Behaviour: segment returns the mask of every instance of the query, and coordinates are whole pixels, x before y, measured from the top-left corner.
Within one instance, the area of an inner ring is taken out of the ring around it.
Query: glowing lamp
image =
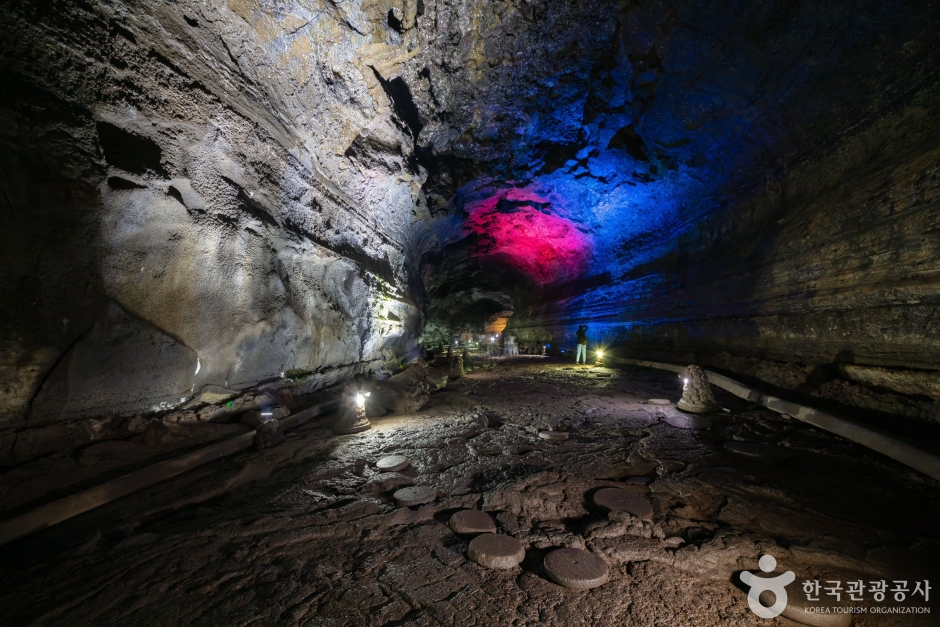
[[[599,350],[597,352],[597,357],[599,358],[603,358],[603,351]]]

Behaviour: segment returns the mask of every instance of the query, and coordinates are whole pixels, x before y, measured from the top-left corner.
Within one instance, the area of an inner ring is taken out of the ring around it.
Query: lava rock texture
[[[41,1],[3,4],[0,15],[6,36],[0,49],[6,84],[0,102],[3,275],[1,281],[4,328],[0,369],[4,391],[0,417],[0,463],[11,464],[121,434],[125,418],[156,413],[184,405],[212,386],[232,390],[292,374],[308,389],[336,382],[355,370],[374,370],[412,348],[420,325],[418,311],[408,295],[409,255],[421,208],[415,204],[424,175],[410,161],[412,134],[398,125],[386,79],[409,55],[384,42],[386,16],[347,3],[155,2],[81,3]]]
[[[661,421],[662,413],[676,410],[643,404],[652,395],[679,399],[681,382],[673,374],[642,369],[605,370],[611,377],[598,380],[554,362],[529,362],[478,371],[438,393],[424,412],[376,419],[372,430],[353,436],[331,436],[327,418],[304,424],[276,448],[246,451],[0,548],[0,604],[8,624],[66,625],[340,625],[349,627],[391,625],[607,627],[664,625],[750,627],[761,622],[751,613],[737,573],[756,569],[760,555],[774,555],[781,570],[793,570],[798,580],[788,588],[791,601],[803,599],[803,580],[836,581],[851,581],[864,580],[863,613],[853,616],[855,627],[931,626],[936,624],[937,600],[908,595],[904,603],[874,601],[869,581],[931,579],[940,555],[936,482],[862,447],[718,391],[718,402],[731,408],[706,431],[681,430]],[[494,517],[498,531],[522,543],[526,558],[508,571],[483,568],[469,559],[471,537],[456,535],[447,524],[455,512],[478,508]],[[570,590],[550,581],[544,557],[559,548],[587,550],[609,568],[608,581],[592,591]],[[650,519],[594,507],[592,496],[604,487],[643,492],[652,507]],[[792,454],[787,466],[728,454],[722,444],[743,439]],[[396,505],[393,494],[408,481],[440,492],[437,501],[410,507]],[[362,466],[391,454],[405,454],[413,463],[406,476]],[[540,441],[537,431],[562,422],[573,436],[565,442]],[[875,614],[876,608],[930,606],[931,614]],[[822,590],[819,607],[837,603]],[[648,488],[631,483],[639,476],[650,482]]]
[[[932,2],[766,2],[470,0],[120,0],[112,2],[25,0],[0,7],[4,88],[0,97],[0,238],[3,335],[0,345],[0,465],[12,465],[127,434],[127,422],[287,376],[304,392],[341,381],[354,372],[378,370],[411,352],[423,328],[444,336],[499,311],[513,310],[510,329],[522,337],[564,345],[577,322],[590,322],[594,338],[629,345],[636,354],[707,364],[726,352],[729,364],[754,359],[811,370],[822,365],[840,373],[823,397],[859,399],[867,395],[841,385],[875,386],[918,397],[864,402],[922,417],[932,412],[940,360],[938,83],[940,6]],[[919,370],[885,375],[847,373],[846,367]]]

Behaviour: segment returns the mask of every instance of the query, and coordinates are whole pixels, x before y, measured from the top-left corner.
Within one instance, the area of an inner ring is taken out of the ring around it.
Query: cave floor
[[[578,367],[545,358],[520,358],[479,369],[438,393],[421,413],[375,418],[372,430],[353,436],[332,436],[326,419],[299,427],[279,448],[241,453],[98,509],[0,549],[0,623],[11,625],[491,625],[794,625],[786,619],[762,620],[751,613],[734,574],[743,568],[756,568],[759,555],[773,553],[780,569],[797,573],[789,593],[800,594],[802,580],[874,581],[931,579],[940,563],[939,484],[873,452],[716,390],[720,405],[732,411],[712,415],[712,428],[694,432],[664,422],[678,411],[644,403],[648,398],[680,398],[680,382],[674,374],[637,368]],[[511,571],[488,570],[466,559],[469,539],[455,535],[446,524],[452,512],[475,507],[493,513],[501,532],[519,538],[527,547],[525,562]],[[607,560],[611,581],[592,591],[574,591],[551,584],[542,571],[542,559],[550,547],[585,547]],[[938,610],[934,598],[876,603],[866,589],[854,625],[934,625]],[[648,477],[653,522],[609,515],[593,506],[590,495],[602,486],[622,486],[632,476]],[[791,457],[776,463],[741,457],[722,448],[731,441],[761,441],[787,450]],[[391,492],[411,482],[439,489],[437,502],[411,508],[396,507]],[[391,453],[408,455],[414,466],[400,473],[352,472],[357,458],[374,461]],[[932,615],[871,614],[876,606],[931,607]],[[549,427],[571,432],[568,441],[542,441],[536,432]]]

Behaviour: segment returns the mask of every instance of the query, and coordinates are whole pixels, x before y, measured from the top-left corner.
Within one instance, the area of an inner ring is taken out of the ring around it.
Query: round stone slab
[[[478,536],[471,541],[468,550],[468,555],[470,559],[485,567],[495,569],[510,569],[519,565],[525,557],[525,550],[521,542],[509,536],[492,533],[487,533]]]
[[[648,399],[647,403],[653,405],[661,405],[664,406],[673,404],[667,399],[652,398]]]
[[[711,419],[701,416],[686,414],[670,413],[662,417],[667,424],[677,428],[689,430],[702,430],[709,429],[712,425]]]
[[[641,489],[626,490],[617,488],[604,488],[594,493],[593,500],[596,505],[613,511],[622,511],[650,521],[653,516],[653,510],[650,502]]]
[[[496,533],[497,529],[496,525],[490,515],[484,512],[476,510],[464,510],[455,513],[449,520],[449,526],[455,533],[463,535],[473,535],[485,533]]]
[[[410,460],[406,457],[402,455],[393,455],[380,458],[376,464],[377,469],[383,472],[397,472],[406,469],[410,464]]]
[[[765,444],[753,442],[740,442],[736,441],[724,443],[723,447],[730,452],[753,459],[772,462],[778,462],[786,459],[790,456],[789,452],[781,448]]]
[[[434,501],[437,497],[437,490],[428,486],[414,486],[397,490],[393,496],[400,506],[413,506],[428,503]]]
[[[602,559],[585,550],[573,548],[561,548],[547,554],[543,564],[546,575],[553,581],[562,586],[574,589],[583,590],[595,588],[607,582],[609,577],[608,566]]]
[[[569,436],[568,433],[560,431],[539,431],[539,437],[543,439],[550,440],[567,440]]]
[[[796,591],[788,594],[787,605],[783,611],[781,616],[811,627],[848,627],[852,622],[853,615],[848,611],[847,603],[835,601],[832,597],[826,598],[820,597],[820,601],[813,602],[807,600],[801,590],[797,589]],[[771,606],[776,599],[770,591],[766,590],[760,594],[759,600],[766,607]],[[770,574],[757,571],[751,571],[759,577],[768,577],[782,573],[775,572]]]

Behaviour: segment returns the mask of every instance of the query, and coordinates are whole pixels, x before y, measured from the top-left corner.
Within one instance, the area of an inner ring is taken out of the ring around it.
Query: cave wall
[[[3,335],[0,339],[0,464],[16,463],[120,433],[127,418],[201,401],[203,389],[238,389],[290,373],[305,373],[312,388],[340,380],[354,370],[372,370],[410,349],[424,327],[446,335],[498,311],[515,310],[510,328],[539,339],[563,339],[585,321],[596,336],[652,357],[708,360],[711,355],[879,367],[940,368],[936,340],[936,210],[932,203],[940,6],[923,0],[895,3],[855,0],[820,3],[489,0],[127,0],[107,2],[28,0],[0,6],[0,63],[7,81],[0,95],[0,249]]]
[[[676,241],[674,247],[661,257],[582,295],[516,313],[510,324],[522,337],[549,332],[561,341],[572,341],[576,324],[589,323],[593,340],[619,347],[622,355],[712,365],[754,376],[770,362],[795,364],[794,374],[764,373],[762,378],[784,389],[805,383],[813,365],[835,365],[847,379],[905,393],[940,398],[934,385],[940,378],[940,214],[940,91],[932,87],[918,91],[905,106],[868,120],[819,153],[794,164],[784,176],[770,181],[747,199],[727,204]],[[924,416],[938,410],[929,403]]]
[[[831,298],[824,268],[802,268],[802,253],[814,255],[817,266],[846,251],[801,239],[800,227],[811,240],[819,227],[851,241],[852,211],[838,206],[829,224],[795,219],[800,207],[826,207],[840,188],[855,188],[852,203],[879,195],[867,177],[907,177],[899,168],[925,158],[934,132],[932,92],[940,75],[940,8],[929,2],[882,3],[865,1],[759,3],[730,0],[706,3],[642,0],[626,3],[498,3],[504,11],[487,13],[461,38],[487,53],[488,69],[471,53],[461,65],[449,60],[429,65],[432,92],[448,95],[446,116],[425,126],[418,142],[438,158],[425,188],[433,205],[448,188],[447,211],[457,218],[442,250],[424,263],[431,323],[454,328],[468,310],[507,308],[511,300],[518,331],[564,336],[582,322],[594,324],[597,333],[668,354],[725,348],[748,354],[772,354],[781,359],[829,360],[847,347],[827,337],[829,327],[870,337],[856,342],[860,359],[904,364],[918,333],[875,349],[876,333],[856,328],[840,312],[896,302],[883,293],[894,271],[840,275],[843,283],[859,279],[871,295],[853,300],[846,284]],[[525,222],[525,214],[549,216],[577,235],[538,233],[547,261],[534,265],[521,251],[537,225]],[[921,246],[912,236],[901,242],[888,226],[872,237],[877,246]],[[481,221],[476,210],[496,204]],[[442,105],[432,97],[429,118]],[[918,275],[930,271],[917,264],[909,270]],[[793,316],[811,309],[819,317]],[[550,272],[556,260],[565,271]],[[777,225],[788,212],[794,219]]]
[[[292,372],[307,373],[307,388],[337,381],[353,370],[374,370],[412,347],[421,323],[409,289],[410,247],[424,213],[416,204],[425,175],[411,158],[414,135],[400,119],[387,86],[410,53],[400,37],[389,45],[388,5],[321,2],[62,2],[39,0],[3,4],[0,16],[5,31],[0,56],[6,84],[0,95],[0,250],[3,335],[0,339],[0,465],[14,464],[99,439],[120,436],[125,418],[198,402],[203,387],[239,389]]]

